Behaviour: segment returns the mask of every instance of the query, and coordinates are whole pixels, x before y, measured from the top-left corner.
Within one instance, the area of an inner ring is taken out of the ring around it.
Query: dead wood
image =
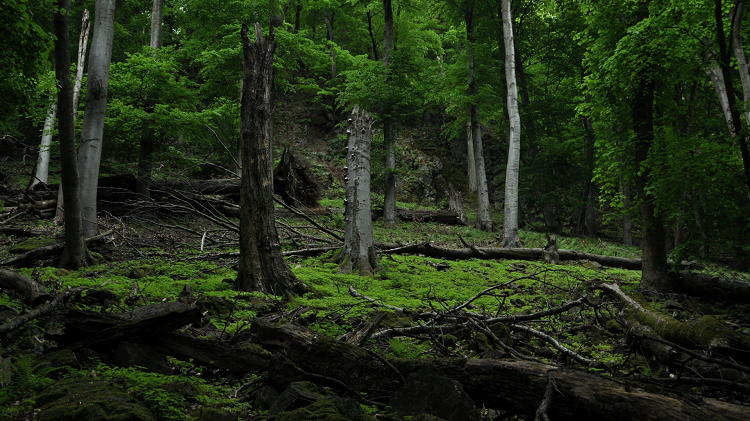
[[[3,334],[18,328],[31,321],[39,317],[50,313],[61,303],[71,296],[80,294],[87,287],[77,287],[79,288],[66,289],[55,297],[52,301],[37,307],[33,310],[19,316],[7,323],[0,326],[0,334]]]
[[[624,308],[624,317],[632,322],[650,327],[658,337],[686,348],[702,347],[710,351],[729,356],[744,362],[750,361],[750,339],[726,326],[713,316],[705,315],[693,321],[681,322],[668,315],[653,309],[643,295],[638,292],[624,293],[617,284],[601,283],[601,288],[618,299]]]
[[[0,266],[12,266],[21,267],[35,261],[50,258],[56,256],[62,253],[64,248],[64,242],[59,242],[48,246],[41,247],[31,250],[16,257],[0,263]],[[108,231],[84,240],[86,247],[108,237],[116,231],[113,229]]]
[[[424,364],[433,364],[450,378],[458,381],[477,405],[524,414],[534,414],[546,391],[549,379],[553,379],[564,399],[555,399],[547,412],[551,420],[623,420],[646,419],[657,414],[660,420],[711,419],[746,420],[746,407],[705,399],[702,406],[677,397],[648,392],[590,373],[526,361],[443,359],[390,359],[393,366],[405,376],[416,371]],[[321,373],[345,383],[355,390],[367,392],[372,401],[384,397],[400,383],[398,377],[381,362],[360,348],[336,341],[300,327],[291,325],[275,326],[257,318],[252,328],[261,343],[282,349],[290,360],[309,373]]]
[[[22,228],[14,227],[0,227],[0,234],[8,236],[14,236],[35,237],[40,236],[45,233],[38,231],[34,231]]]
[[[0,288],[12,290],[17,292],[23,296],[26,304],[32,307],[36,306],[47,300],[50,296],[45,287],[32,279],[12,271],[0,269]]]
[[[682,272],[672,278],[676,292],[712,300],[742,303],[750,303],[750,282],[744,280],[715,276],[707,274],[691,272]]]
[[[546,247],[542,250],[542,260],[546,263],[555,265],[559,264],[559,252],[556,237],[554,234],[551,237],[548,233],[547,238],[547,243]]]
[[[302,205],[309,208],[315,208],[319,207],[318,202],[321,196],[321,189],[308,165],[291,152],[289,148],[284,148],[281,158],[273,173],[274,193],[282,197],[285,204],[295,207]]]
[[[118,323],[86,338],[67,345],[62,348],[75,351],[84,348],[89,348],[100,345],[109,344],[122,340],[126,340],[130,342],[142,342],[187,325],[200,322],[202,314],[195,305],[190,305],[179,302],[169,302],[143,307],[130,312],[113,315],[115,319],[120,319],[122,323]]]
[[[270,360],[270,355],[246,349],[240,349],[218,341],[194,338],[183,334],[175,333],[166,333],[151,338],[143,337],[142,342],[152,345],[164,354],[186,361],[192,360],[194,362],[205,366],[223,369],[236,372],[257,372],[263,370]]]
[[[545,249],[537,248],[507,249],[501,248],[473,248],[451,249],[434,246],[428,242],[399,247],[383,251],[384,253],[415,254],[419,253],[429,257],[462,260],[473,258],[496,259],[540,260]],[[588,260],[597,262],[605,266],[636,270],[641,270],[641,259],[607,256],[560,249],[559,254],[560,260]]]
[[[463,225],[469,226],[471,223],[468,217],[466,216],[463,205],[463,199],[461,193],[454,188],[452,184],[448,183],[448,193],[449,205],[448,210],[456,214]]]
[[[218,195],[239,194],[241,182],[240,178],[232,178],[230,179],[192,180],[165,180],[153,183],[152,187],[190,192],[206,195]]]
[[[355,332],[351,332],[342,338],[344,341],[351,345],[358,346],[362,346],[367,342],[383,320],[384,320],[387,314],[386,312],[381,311],[374,314],[364,327]]]

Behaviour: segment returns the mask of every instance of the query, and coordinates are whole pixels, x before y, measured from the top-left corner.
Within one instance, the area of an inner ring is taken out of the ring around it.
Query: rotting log
[[[50,296],[45,287],[32,279],[12,271],[0,269],[0,288],[9,289],[17,292],[23,296],[26,304],[32,307],[34,307],[46,301]]]
[[[167,333],[151,338],[143,338],[142,342],[153,346],[162,353],[186,361],[190,361],[210,367],[223,369],[235,372],[259,372],[267,365],[271,358],[270,354],[265,354],[247,349],[240,349],[224,343],[212,340],[199,339],[177,333]]]
[[[549,379],[553,378],[562,396],[556,393],[549,409],[549,419],[575,421],[604,419],[617,421],[652,419],[681,421],[688,419],[711,420],[746,420],[746,407],[704,398],[701,405],[672,396],[653,393],[594,374],[579,370],[562,368],[526,361],[446,359],[401,359],[389,358],[393,369],[387,366],[364,350],[294,325],[277,326],[257,318],[252,328],[261,344],[283,350],[287,358],[309,373],[322,374],[340,381],[361,392],[366,392],[372,401],[384,398],[399,385],[398,373],[406,376],[426,364],[432,364],[452,379],[457,380],[478,406],[533,415],[544,396]]]
[[[450,210],[444,211],[419,210],[397,209],[396,211],[397,217],[401,220],[407,222],[421,222],[428,223],[430,222],[448,225],[467,225],[468,221],[465,217],[466,216]],[[373,221],[377,220],[383,217],[384,209],[372,209],[371,213]]]
[[[750,303],[750,282],[745,280],[728,278],[693,272],[682,272],[672,277],[673,282],[676,292],[708,299],[741,303]]]
[[[179,302],[162,303],[159,311],[145,310],[149,314],[144,318],[131,317],[133,321],[114,325],[105,329],[86,338],[67,345],[62,348],[75,351],[84,348],[89,348],[122,340],[126,340],[130,342],[143,342],[144,338],[151,339],[186,325],[200,323],[202,315],[199,309],[194,305],[190,305]],[[127,320],[125,315],[122,320]]]
[[[62,241],[48,246],[46,246],[37,248],[24,253],[14,258],[1,262],[0,261],[0,266],[14,266],[18,267],[26,265],[31,262],[56,256],[63,252],[65,245]],[[115,230],[115,228],[104,233],[88,238],[84,240],[85,245],[88,246],[112,234]]]
[[[414,244],[383,251],[384,253],[413,254],[423,254],[429,257],[442,258],[456,260],[463,260],[472,258],[489,259],[541,260],[544,250],[540,248],[524,248],[520,249],[500,248],[483,248],[479,247],[455,249],[450,249],[431,245],[428,241],[424,243]],[[599,255],[561,249],[557,251],[560,260],[590,260],[606,266],[635,270],[641,270],[641,259]]]
[[[659,336],[672,343],[688,348],[701,347],[706,348],[711,352],[717,352],[722,355],[727,355],[744,362],[750,361],[750,340],[745,336],[726,326],[713,316],[709,315],[702,316],[693,321],[681,322],[670,316],[653,309],[643,295],[636,291],[626,293],[615,283],[603,283],[599,286],[605,291],[618,299],[623,307],[625,318],[633,322],[650,327]]]

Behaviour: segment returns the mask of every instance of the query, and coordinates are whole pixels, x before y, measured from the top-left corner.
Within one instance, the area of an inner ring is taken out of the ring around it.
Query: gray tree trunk
[[[96,0],[94,32],[89,57],[86,104],[78,160],[78,167],[80,174],[80,195],[82,208],[83,228],[83,234],[86,238],[96,235],[98,231],[96,208],[97,190],[107,98],[109,72],[112,50],[114,30],[115,0]]]
[[[83,13],[79,40],[78,57],[76,71],[76,77],[73,90],[73,98],[74,122],[77,117],[77,113],[84,69],[90,25],[90,15],[88,9],[85,9]],[[62,179],[58,189],[58,196],[55,216],[53,220],[54,224],[62,224],[64,216],[64,197],[62,183]]]
[[[309,287],[299,280],[291,270],[283,257],[274,219],[273,179],[273,162],[271,158],[271,123],[273,111],[271,96],[274,52],[276,47],[273,26],[267,38],[263,37],[260,23],[255,23],[255,41],[251,42],[247,34],[248,27],[244,23],[241,31],[243,47],[243,88],[241,110],[241,132],[243,147],[240,201],[240,247],[239,268],[235,286],[238,291],[257,291],[273,295],[299,294],[308,291]]]
[[[383,217],[386,228],[395,228],[397,224],[398,218],[396,214],[395,161],[395,153],[394,124],[392,118],[387,117],[384,121],[385,176],[384,214]],[[384,12],[383,60],[383,65],[387,68],[391,62],[391,54],[394,44],[394,21],[391,0],[383,0]]]
[[[506,174],[503,239],[502,246],[510,248],[520,247],[520,240],[518,234],[518,184],[520,168],[520,116],[518,104],[518,92],[516,83],[515,60],[515,51],[513,33],[513,24],[510,0],[502,0],[503,32],[506,56],[505,66],[507,90],[507,105],[508,109],[510,134],[508,160]]]
[[[621,201],[623,205],[623,238],[622,240],[624,244],[629,245],[633,245],[632,232],[632,218],[630,214],[630,208],[631,196],[630,185],[626,182],[621,182],[622,194]]]
[[[363,276],[369,276],[380,269],[379,259],[374,246],[371,211],[370,187],[371,175],[371,144],[373,119],[367,112],[355,106],[349,119],[347,151],[345,230],[344,246],[337,259],[343,273],[348,273],[354,270]]]
[[[335,43],[335,34],[333,26],[333,13],[329,18],[329,12],[326,8],[324,11],[324,21],[327,29],[328,39],[331,43]],[[337,76],[336,53],[334,46],[330,44],[331,66],[331,80],[335,80]]]
[[[150,192],[151,178],[153,167],[152,155],[155,147],[155,130],[147,123],[143,126],[140,144],[138,174],[136,189],[136,194],[143,199],[150,199]],[[162,43],[162,19],[164,0],[153,0],[153,5],[151,19],[151,30],[150,47],[155,50],[161,49]],[[153,113],[153,106],[147,95],[146,100],[147,111]]]
[[[48,181],[50,154],[50,148],[57,110],[57,99],[55,95],[51,95],[49,99],[50,103],[45,120],[42,137],[39,150],[34,179],[32,181],[31,186],[32,188],[40,182],[46,184]]]
[[[469,192],[477,192],[477,177],[473,144],[473,139],[471,121],[467,119],[466,126],[467,154],[467,170],[469,181]]]
[[[744,10],[744,2],[739,2],[736,9],[735,13],[733,29],[733,45],[734,53],[740,68],[740,77],[744,95],[743,98],[746,104],[750,104],[750,73],[744,51],[743,46],[741,27]],[[748,125],[750,125],[750,111],[745,111],[744,113]]]
[[[66,204],[68,211],[65,216],[65,246],[59,266],[66,268],[77,269],[85,265],[85,250],[82,232],[81,204],[78,192],[79,181],[76,163],[75,136],[75,128],[73,118],[74,111],[72,107],[73,99],[73,90],[70,69],[69,38],[69,22],[70,0],[58,0],[57,4],[59,11],[54,15],[55,49],[56,78],[59,86],[58,99],[59,116],[58,120],[61,149],[62,175]]]
[[[467,37],[467,62],[468,72],[469,94],[473,99],[469,107],[472,136],[472,141],[477,184],[478,208],[477,220],[475,225],[478,229],[489,232],[493,231],[493,225],[490,212],[489,198],[482,144],[481,133],[481,127],[479,119],[479,111],[476,103],[479,99],[478,85],[475,78],[473,49],[475,40],[474,25],[474,3],[473,1],[466,5],[465,14]]]

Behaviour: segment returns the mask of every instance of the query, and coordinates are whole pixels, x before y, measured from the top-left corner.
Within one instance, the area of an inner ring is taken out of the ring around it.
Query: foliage
[[[54,381],[47,377],[53,369],[45,364],[34,364],[36,357],[33,355],[22,355],[15,358],[13,364],[9,364],[4,361],[0,360],[0,414],[2,414],[2,407],[7,407],[15,401],[27,396],[32,392],[37,392],[45,388],[54,382]]]

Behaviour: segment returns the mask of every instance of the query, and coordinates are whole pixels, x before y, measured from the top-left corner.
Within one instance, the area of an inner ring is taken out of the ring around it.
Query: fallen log
[[[191,361],[205,366],[237,372],[257,372],[263,370],[270,360],[271,355],[252,351],[252,350],[236,348],[230,345],[213,340],[198,339],[180,333],[167,333],[151,338],[144,338],[142,342],[153,346],[161,353],[186,361]]]
[[[31,250],[16,257],[2,262],[0,262],[0,266],[23,266],[29,263],[37,260],[49,258],[61,254],[64,248],[64,242],[59,242],[48,246],[41,247]],[[88,246],[112,234],[115,230],[115,228],[104,233],[85,239],[84,241],[87,247]]]
[[[238,194],[240,190],[241,180],[236,177],[231,179],[190,180],[161,180],[152,184],[152,189],[157,190],[161,188],[208,195],[215,195]]]
[[[672,278],[676,292],[708,299],[741,303],[750,303],[750,282],[744,280],[728,278],[701,273],[689,272],[682,272]]]
[[[32,307],[34,307],[49,299],[50,296],[45,287],[32,279],[12,271],[0,269],[0,288],[12,290],[17,292],[23,296],[26,304]]]
[[[602,283],[600,286],[603,290],[617,298],[623,306],[624,317],[632,323],[637,323],[651,328],[658,336],[668,341],[686,348],[704,347],[711,352],[717,352],[745,362],[750,361],[750,340],[745,336],[726,326],[713,316],[705,315],[692,321],[681,322],[670,316],[653,309],[643,295],[638,292],[625,293],[616,283]]]
[[[745,406],[729,404],[706,398],[701,405],[673,396],[647,392],[636,387],[581,370],[567,369],[527,361],[444,359],[388,359],[398,374],[364,350],[329,338],[298,326],[288,325],[278,326],[257,318],[252,328],[260,343],[283,350],[287,358],[309,373],[322,374],[340,381],[358,391],[367,393],[372,401],[384,398],[399,385],[398,373],[405,376],[428,364],[434,365],[450,378],[458,381],[478,406],[530,415],[534,414],[543,398],[551,377],[564,398],[554,397],[548,409],[549,419],[578,421],[585,420],[631,420],[652,419],[681,421],[688,419],[711,420],[745,420],[747,415]]]
[[[129,313],[121,313],[116,317],[124,322],[107,328],[86,338],[67,345],[61,348],[75,351],[84,348],[89,348],[100,345],[113,343],[122,340],[139,343],[156,337],[186,325],[200,323],[202,316],[201,312],[196,306],[178,302],[170,302],[150,306],[139,314],[135,312]]]
[[[385,253],[414,254],[423,254],[429,257],[457,260],[463,260],[472,258],[489,259],[541,260],[544,252],[543,248],[515,248],[511,249],[499,248],[483,248],[479,247],[455,249],[449,249],[432,245],[428,242],[415,244],[382,251]],[[599,255],[561,249],[557,251],[560,260],[590,260],[606,266],[635,270],[641,270],[641,259]]]

